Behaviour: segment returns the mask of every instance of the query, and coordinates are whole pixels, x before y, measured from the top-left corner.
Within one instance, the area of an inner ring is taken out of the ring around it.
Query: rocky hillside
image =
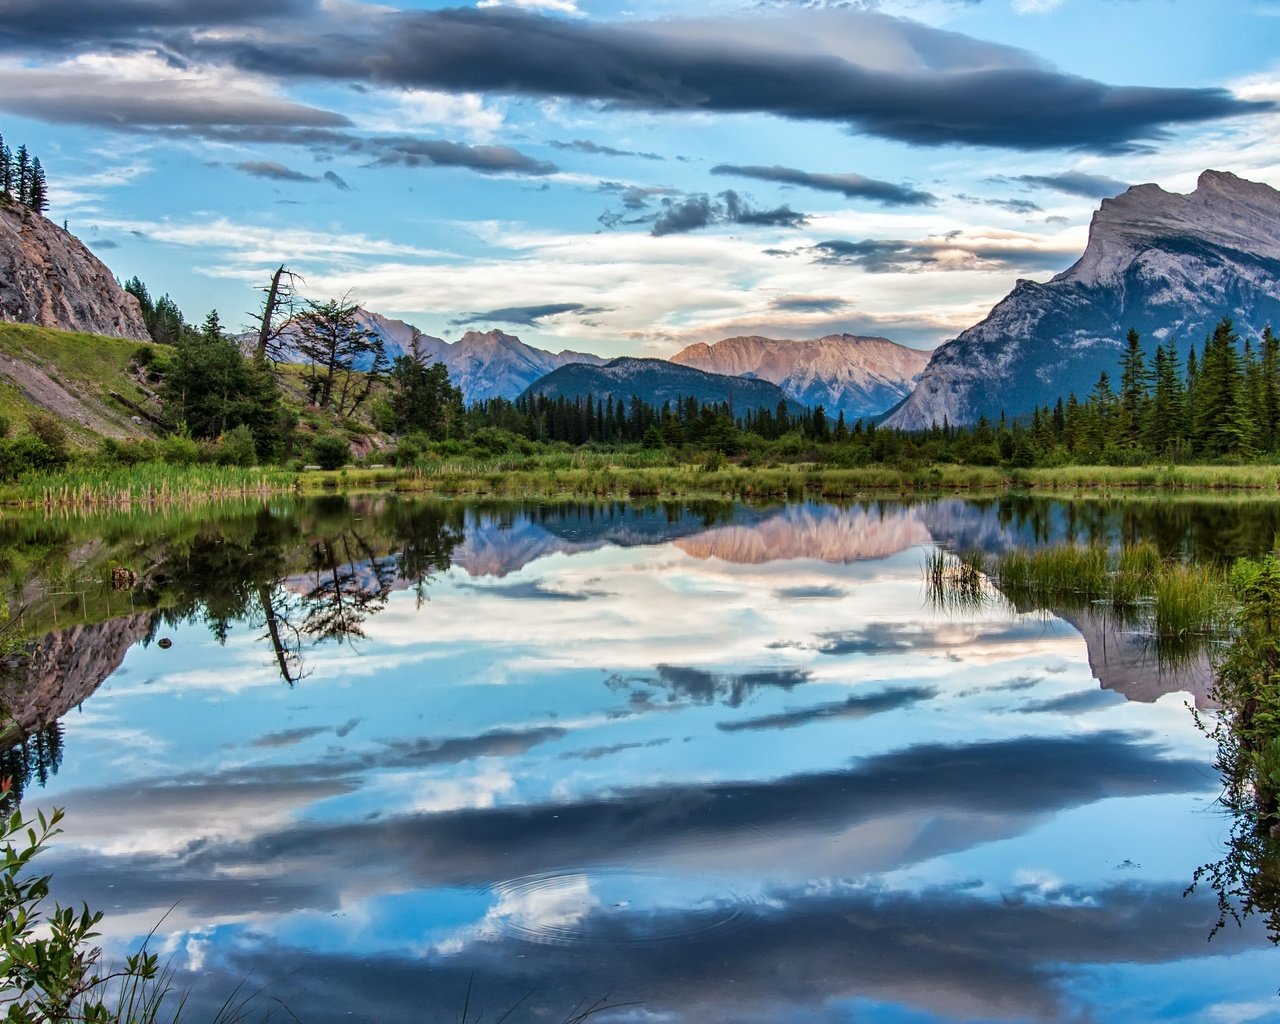
[[[596,355],[566,351],[553,353],[527,345],[518,338],[498,330],[492,330],[486,333],[468,332],[455,343],[445,345],[446,351],[440,356],[448,368],[451,381],[462,390],[466,402],[481,401],[497,397],[514,399],[540,378],[562,366],[579,363],[599,366],[607,361]]]
[[[1280,324],[1280,191],[1224,172],[1204,171],[1194,193],[1172,194],[1152,184],[1140,185],[1103,202],[1093,218],[1087,250],[1073,267],[1044,284],[1021,280],[983,321],[937,349],[914,391],[885,421],[887,425],[916,430],[947,419],[954,424],[1028,411],[1072,392],[1084,397],[1104,370],[1115,378],[1125,335],[1131,327],[1140,331],[1149,354],[1160,340],[1174,344],[1183,358],[1191,344],[1199,348],[1218,318],[1232,316],[1242,336],[1256,335],[1268,321]]]
[[[688,347],[671,358],[673,362],[716,373],[759,378],[779,385],[788,396],[807,406],[823,405],[831,417],[842,411],[848,420],[880,415],[909,395],[929,359],[929,353],[911,349],[881,337],[865,337],[843,334],[802,341],[782,340],[754,336],[729,338],[710,345],[699,343]]]
[[[610,395],[615,402],[628,402],[634,394],[650,405],[660,406],[665,402],[675,403],[690,396],[702,403],[730,403],[738,414],[763,407],[773,411],[781,402],[795,415],[804,410],[776,385],[767,381],[716,374],[662,360],[621,357],[600,365],[570,364],[553,371],[529,387],[528,394],[573,400],[589,396],[604,402]]]
[[[111,271],[74,236],[28,208],[0,202],[0,320],[139,341],[150,340],[138,302],[118,285]]]

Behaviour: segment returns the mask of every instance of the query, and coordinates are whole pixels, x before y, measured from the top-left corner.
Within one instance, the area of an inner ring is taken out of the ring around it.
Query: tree
[[[281,354],[281,340],[296,311],[296,283],[299,278],[282,264],[275,271],[268,286],[264,289],[265,293],[262,309],[258,316],[258,334],[253,354],[258,362],[266,359],[278,360]]]
[[[47,189],[47,183],[44,170],[38,157],[33,160],[31,168],[31,178],[28,193],[27,205],[37,213],[44,214],[48,208]]]
[[[25,204],[29,203],[31,176],[31,168],[29,155],[25,144],[19,146],[15,158],[12,171],[14,192],[18,202]]]
[[[398,357],[392,366],[390,377],[392,392],[391,400],[395,433],[402,434],[417,431],[425,433],[434,440],[446,439],[453,433],[463,414],[463,402],[461,390],[451,384],[446,366],[438,362],[428,365],[408,355]]]
[[[216,438],[239,426],[245,426],[252,432],[258,456],[266,458],[278,443],[279,395],[273,376],[265,366],[246,360],[234,340],[224,334],[216,311],[211,311],[199,332],[185,333],[179,340],[161,388],[162,397],[172,420],[184,424],[193,438]]]
[[[13,155],[0,134],[0,198],[10,202],[13,198],[13,178],[12,167]]]
[[[1119,441],[1135,447],[1139,441],[1143,418],[1142,414],[1149,385],[1149,378],[1138,332],[1130,328],[1126,341],[1126,351],[1122,361],[1122,371],[1118,429]]]
[[[310,398],[321,409],[328,408],[337,396],[337,410],[340,414],[353,411],[368,395],[377,376],[385,372],[386,361],[385,348],[381,338],[360,323],[358,305],[345,297],[320,303],[312,301],[296,319],[299,351],[308,362],[308,385]],[[366,376],[364,387],[352,390],[352,380],[361,363],[365,364]]]

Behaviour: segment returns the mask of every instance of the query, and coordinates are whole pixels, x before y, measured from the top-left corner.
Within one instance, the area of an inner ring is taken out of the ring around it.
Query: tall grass
[[[65,508],[128,509],[134,506],[157,507],[198,504],[219,499],[261,497],[292,490],[297,474],[278,468],[249,468],[210,465],[174,466],[158,463],[142,463],[134,466],[109,469],[81,468],[58,473],[33,476],[0,486],[0,504],[49,510]]]
[[[932,604],[951,609],[971,608],[999,595],[1015,611],[1043,610],[1065,612],[1090,608],[1115,617],[1125,626],[1149,635],[1157,644],[1157,653],[1176,660],[1197,650],[1200,644],[1223,630],[1230,612],[1226,572],[1218,566],[1189,564],[1161,559],[1154,545],[1144,542],[1112,550],[1101,545],[1079,546],[1063,544],[1037,549],[1008,551],[986,564],[979,555],[958,556],[939,549],[926,557],[925,582]]]

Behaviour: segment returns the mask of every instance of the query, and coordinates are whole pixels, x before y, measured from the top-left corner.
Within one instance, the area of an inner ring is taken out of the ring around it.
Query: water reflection
[[[12,606],[30,645],[10,662],[8,699],[28,743],[7,761],[68,811],[68,835],[49,861],[61,896],[106,909],[109,942],[127,947],[172,909],[161,930],[198,1015],[246,974],[303,1020],[457,1020],[470,982],[472,1016],[562,1020],[582,999],[640,1003],[601,1015],[601,1020],[1183,1020],[1224,1018],[1244,1004],[1275,1011],[1266,926],[1255,917],[1204,942],[1219,913],[1212,886],[1182,895],[1196,867],[1214,859],[1221,839],[1211,755],[1182,704],[1189,681],[1162,677],[1103,622],[996,607],[953,614],[931,608],[919,580],[926,550],[1146,535],[1167,550],[1225,558],[1236,544],[1270,545],[1276,509],[1231,507],[1250,527],[1222,538],[1155,504],[960,501],[747,507],[727,505],[474,506],[374,498],[232,509],[194,520],[3,522]],[[111,590],[113,566],[137,573],[129,591]],[[1267,872],[1248,883],[1265,896]]]

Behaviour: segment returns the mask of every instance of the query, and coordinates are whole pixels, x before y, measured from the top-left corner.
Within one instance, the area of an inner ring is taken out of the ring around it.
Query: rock
[[[1141,332],[1148,356],[1159,341],[1174,346],[1182,360],[1192,344],[1198,348],[1221,316],[1232,317],[1241,336],[1257,335],[1268,322],[1280,323],[1280,191],[1211,169],[1200,176],[1196,191],[1186,195],[1170,193],[1153,184],[1137,185],[1114,199],[1104,200],[1093,218],[1087,249],[1077,263],[1045,284],[1021,280],[983,321],[937,349],[912,394],[884,420],[887,426],[918,430],[947,419],[953,424],[1028,412],[1074,392],[1083,400],[1104,369],[1116,381],[1125,336],[1131,327]]]
[[[119,286],[110,270],[75,237],[27,207],[0,204],[0,320],[23,323],[141,341],[150,340],[138,301]]]
[[[730,338],[708,345],[700,343],[685,348],[670,361],[715,373],[753,377],[778,384],[789,397],[811,408],[821,404],[832,419],[841,411],[849,421],[880,415],[907,396],[929,360],[930,353],[908,348],[884,338],[841,334],[803,341],[781,340],[754,336]]]

